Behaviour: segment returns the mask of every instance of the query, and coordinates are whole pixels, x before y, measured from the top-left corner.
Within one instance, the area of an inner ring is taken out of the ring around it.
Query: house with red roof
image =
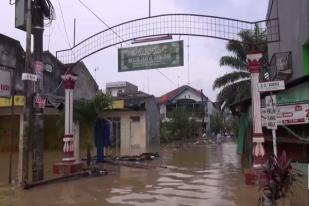
[[[155,99],[160,110],[161,121],[168,121],[169,118],[173,110],[177,108],[184,108],[190,111],[195,112],[200,114],[197,120],[204,123],[204,127],[209,131],[210,127],[210,116],[214,114],[217,110],[214,103],[204,94],[202,90],[198,90],[188,85],[183,85]]]

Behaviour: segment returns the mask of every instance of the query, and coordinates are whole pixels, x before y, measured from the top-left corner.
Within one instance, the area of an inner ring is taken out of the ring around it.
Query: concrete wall
[[[0,65],[10,67],[14,69],[16,85],[15,83],[15,90],[20,93],[23,89],[23,83],[21,79],[21,75],[24,70],[24,54],[23,49],[18,41],[8,37],[1,34],[0,35]]]
[[[160,113],[159,109],[156,104],[154,96],[146,100],[146,107],[147,131],[147,152],[155,153],[160,151]]]
[[[52,71],[46,71],[44,67],[44,71],[43,75],[44,83],[43,81],[44,89],[44,93],[51,93],[54,95],[60,96],[64,96],[64,89],[63,84],[61,84],[62,78],[61,80],[61,75],[65,74],[66,69],[62,63],[57,60],[55,56],[48,51],[43,52],[43,61],[45,65],[44,64],[45,68],[47,64],[52,66]]]
[[[121,91],[121,93],[130,94],[134,94],[138,92],[138,88],[137,86],[132,84],[128,82],[119,82],[119,85],[121,86],[118,86],[113,85],[113,83],[115,83],[117,85],[117,82],[109,82],[111,83],[107,83],[106,88],[106,93],[114,97],[118,96],[118,91]]]
[[[293,76],[287,81],[290,81],[298,78],[304,76],[303,54],[303,47],[305,44],[309,44],[309,0],[270,0],[269,3],[268,14],[268,18],[279,18],[280,34],[280,42],[276,43],[272,43],[268,45],[269,60],[272,57],[273,53],[282,52],[292,52],[292,62]]]
[[[162,119],[165,119],[166,117],[166,111],[167,113],[166,109],[166,105],[165,104],[161,104],[160,107],[160,115]]]
[[[101,114],[100,117],[108,118],[113,117],[119,117],[120,119],[120,129],[121,133],[120,148],[120,154],[121,156],[128,155],[138,155],[147,151],[146,144],[146,118],[145,111],[128,111],[121,110],[117,111],[107,111]],[[134,131],[132,131],[132,122],[131,117],[133,117],[134,116],[139,116],[140,118],[139,125],[138,127],[134,126]],[[136,135],[133,134],[138,134]]]

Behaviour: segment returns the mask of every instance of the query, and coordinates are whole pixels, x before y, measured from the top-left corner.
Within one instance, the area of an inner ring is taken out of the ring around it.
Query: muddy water
[[[25,191],[18,190],[6,184],[7,178],[7,162],[3,161],[6,157],[3,153],[0,157],[1,164],[0,177],[0,206],[14,205],[21,206],[27,205],[32,206],[65,205],[128,205],[153,206],[193,205],[216,206],[246,206],[257,205],[258,196],[256,187],[245,185],[243,179],[243,171],[241,167],[239,158],[236,153],[236,145],[232,143],[225,143],[221,145],[196,146],[183,149],[163,148],[161,152],[162,159],[160,160],[163,164],[168,165],[168,169],[137,169],[124,167],[114,168],[117,173],[109,176],[85,178],[80,180],[44,186]],[[293,205],[298,206],[303,206],[307,205],[307,193],[304,189],[295,193],[293,199]],[[49,152],[45,154],[46,166],[46,175],[51,175],[51,166],[54,161],[60,157],[60,153]]]

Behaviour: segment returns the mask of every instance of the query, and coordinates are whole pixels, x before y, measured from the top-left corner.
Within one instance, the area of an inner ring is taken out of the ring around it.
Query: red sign
[[[36,73],[40,73],[43,72],[44,65],[42,61],[34,61],[33,65]]]
[[[39,108],[44,108],[46,103],[46,98],[36,97],[35,98],[35,104],[37,104]]]
[[[0,97],[10,97],[11,95],[11,71],[10,71],[6,69],[2,69],[4,68],[0,67]]]
[[[0,90],[3,91],[10,91],[10,85],[4,84],[0,84]]]

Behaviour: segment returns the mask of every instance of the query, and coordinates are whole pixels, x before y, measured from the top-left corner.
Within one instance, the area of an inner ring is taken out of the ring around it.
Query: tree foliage
[[[74,107],[74,119],[77,121],[88,124],[89,125],[93,125],[99,113],[101,112],[108,107],[111,103],[112,102],[111,97],[105,94],[101,93],[98,93],[93,99],[89,100],[82,100],[75,102]]]
[[[223,117],[221,113],[215,113],[214,115],[210,116],[211,128],[211,133],[213,133],[217,134],[223,131],[224,127],[223,121]]]
[[[175,140],[182,140],[184,143],[186,139],[197,136],[199,132],[200,124],[196,119],[199,115],[200,114],[193,113],[183,108],[176,108],[172,113],[169,121],[165,122],[161,125],[161,138],[162,142],[167,142]]]
[[[217,96],[217,101],[222,103],[226,100],[228,105],[246,98],[250,97],[251,93],[250,78],[250,74],[247,68],[246,55],[252,48],[249,48],[253,45],[256,45],[257,50],[263,53],[261,61],[265,63],[262,67],[265,67],[267,63],[267,54],[266,35],[265,31],[262,31],[257,25],[253,31],[249,30],[243,30],[238,34],[243,42],[233,41],[229,41],[225,48],[233,55],[225,56],[220,57],[220,66],[227,66],[237,71],[234,71],[226,74],[216,79],[213,85],[213,89],[221,89]]]

